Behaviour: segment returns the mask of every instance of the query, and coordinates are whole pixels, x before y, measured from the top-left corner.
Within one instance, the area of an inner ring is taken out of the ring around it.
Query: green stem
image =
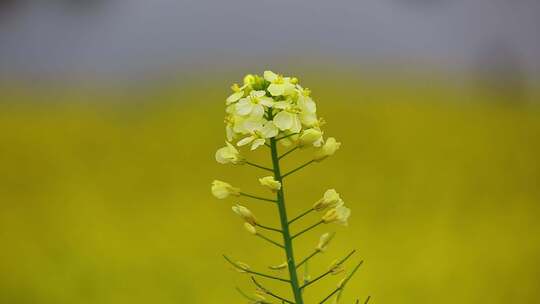
[[[289,225],[296,221],[297,220],[310,213],[316,209],[314,209],[312,208],[308,210],[297,216],[291,220],[289,221]]]
[[[265,201],[272,202],[276,203],[276,201],[272,199],[270,199],[264,198],[249,194],[242,192],[240,192],[240,195],[247,197],[248,197],[259,200]]]
[[[289,175],[309,165],[315,162],[315,160],[312,160],[302,165],[297,168],[290,171],[283,175],[282,178],[284,178]]]
[[[325,222],[321,220],[321,221],[318,222],[304,229],[296,234],[292,236],[292,240],[293,239],[310,230],[320,225],[321,224]]]
[[[300,134],[298,133],[291,133],[291,134],[280,137],[275,139],[276,142],[289,137]]]
[[[281,175],[280,168],[277,145],[277,141],[274,137],[270,139],[272,161],[275,180],[279,181],[282,186],[277,192],[277,202],[280,218],[281,226],[285,249],[286,258],[288,266],[290,283],[296,304],[302,304],[304,303],[301,290],[299,285],[293,250],[292,239],[289,231],[289,227],[286,210],[283,188],[283,179]]]

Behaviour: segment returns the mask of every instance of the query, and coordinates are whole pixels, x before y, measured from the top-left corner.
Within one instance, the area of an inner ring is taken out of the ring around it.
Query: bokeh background
[[[213,161],[214,150],[224,144],[223,109],[229,86],[247,73],[261,73],[266,69],[299,77],[303,85],[310,88],[327,123],[325,134],[336,137],[344,144],[336,156],[290,177],[286,185],[289,214],[299,213],[319,198],[326,188],[335,187],[354,211],[348,228],[324,226],[297,242],[298,259],[309,252],[322,232],[337,231],[337,236],[329,251],[310,266],[314,274],[324,270],[332,260],[355,248],[365,263],[344,294],[343,304],[371,295],[373,303],[540,303],[540,82],[540,2],[533,0],[419,0],[305,1],[73,0],[39,1],[0,0],[0,303],[245,303],[233,287],[252,292],[248,278],[231,270],[220,256],[224,253],[260,269],[283,262],[281,253],[247,234],[229,208],[234,200],[216,201],[208,188],[212,179],[222,179],[261,195],[255,178],[265,174],[253,168],[222,166]],[[266,224],[277,225],[276,212],[272,206],[242,199]],[[305,293],[309,303],[317,303],[341,278],[333,277]],[[284,166],[292,168],[308,156],[299,153],[287,159]],[[263,150],[252,157],[260,163],[269,162]],[[289,291],[278,283],[268,282],[276,290],[287,295]],[[311,223],[313,217],[297,225],[298,229]]]

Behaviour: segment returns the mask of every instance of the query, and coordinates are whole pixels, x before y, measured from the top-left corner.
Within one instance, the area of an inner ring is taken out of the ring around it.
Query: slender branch
[[[259,282],[258,283],[252,275],[251,279],[255,285],[265,293],[275,298],[287,303],[293,304],[295,303],[291,301],[284,298],[280,296],[275,294],[266,288],[262,286]]]
[[[304,229],[296,234],[292,236],[292,240],[293,239],[310,230],[324,223],[325,222],[321,220],[321,221],[318,222]]]
[[[290,171],[283,175],[282,178],[284,178],[289,175],[309,165],[315,162],[315,160],[311,160],[306,163],[298,167],[297,168]]]
[[[311,209],[308,210],[302,213],[294,218],[288,222],[289,225],[296,221],[297,220],[310,213],[316,209],[311,208]]]
[[[234,288],[238,291],[238,293],[248,300],[253,301],[255,301],[258,300],[250,296],[243,291],[238,287]]]
[[[254,275],[257,275],[263,277],[280,281],[290,283],[290,281],[286,279],[269,275],[263,273],[252,271],[252,270],[241,267],[238,265],[225,255],[222,256],[232,265],[236,268],[238,269]]]
[[[305,258],[300,262],[297,264],[297,268],[299,267],[308,261],[313,257],[319,253],[321,252],[319,250],[315,250],[315,251]]]
[[[289,137],[300,134],[298,133],[293,133],[280,137],[276,138],[275,140],[276,142]]]
[[[246,161],[245,163],[251,166],[255,167],[268,171],[273,172],[273,170],[269,168],[263,166],[250,162]]]
[[[272,202],[276,203],[277,201],[273,199],[264,198],[249,194],[242,192],[240,192],[240,195],[247,197],[248,197],[259,200],[265,201]]]
[[[345,280],[341,283],[339,285],[335,290],[322,300],[319,304],[321,304],[328,300],[330,298],[336,293],[345,288],[345,286],[347,283],[352,277],[358,269],[363,263],[363,261],[360,261],[355,267],[351,273],[347,276]],[[367,304],[369,301],[370,297],[369,295],[364,304]],[[358,300],[355,302],[357,303],[360,301]]]
[[[311,281],[301,286],[300,288],[303,289],[308,286],[312,284],[326,276],[332,272],[332,269],[329,269],[329,270],[319,276]],[[356,250],[353,250],[345,257],[336,263],[334,267],[340,266],[342,264],[356,252]]]
[[[264,145],[270,148],[271,148],[271,145],[267,143],[264,144]]]
[[[293,152],[298,149],[298,146],[295,147],[286,152],[277,158],[281,160],[283,158],[289,154]]]
[[[337,288],[331,293],[327,296],[320,302],[319,303],[319,304],[323,304],[324,303],[329,299],[335,294],[341,290],[342,290],[342,287],[339,287]]]
[[[371,296],[368,296],[365,301],[364,304],[368,304],[368,303],[370,300]]]
[[[258,223],[256,225],[261,228],[271,231],[282,233],[282,230],[275,228],[262,225]]]
[[[284,246],[273,240],[272,240],[269,238],[265,236],[258,233],[257,232],[256,236],[269,242],[281,248],[284,248]]]

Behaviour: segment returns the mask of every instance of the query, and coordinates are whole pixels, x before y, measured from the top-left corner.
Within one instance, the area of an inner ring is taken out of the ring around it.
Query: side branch
[[[262,228],[266,230],[282,233],[283,231],[279,229],[266,226],[262,225],[258,223],[257,222],[256,226]]]
[[[298,133],[291,133],[293,134],[284,135],[286,136],[279,137],[275,139],[276,142],[289,137],[300,134]]]
[[[283,175],[282,174],[282,178],[284,178],[293,173],[294,173],[299,170],[315,162],[315,160],[311,160],[306,163],[300,166],[299,167],[288,172]]]
[[[281,244],[265,236],[260,234],[261,233],[257,233],[256,236],[266,241],[283,249],[284,249],[284,246]]]
[[[289,154],[293,152],[298,149],[298,146],[295,147],[290,150],[286,152],[277,158],[280,160]]]
[[[304,229],[291,237],[293,239],[310,230],[324,223],[322,220]]]
[[[363,261],[360,261],[355,267],[351,273],[339,284],[337,288],[333,291],[318,304],[321,304],[325,302],[329,299],[335,294],[340,291],[343,290],[348,282],[356,272],[358,269],[363,263]],[[370,296],[369,295],[364,304],[366,304],[369,302],[370,298]],[[356,303],[360,302],[357,299]]]
[[[259,200],[271,202],[276,203],[277,201],[273,199],[264,198],[249,194],[242,192],[240,192],[240,195],[251,198]]]
[[[273,172],[273,170],[269,168],[247,161],[245,162],[245,163],[251,166],[262,169],[268,171]]]
[[[332,272],[332,269],[329,270],[317,277],[311,281],[301,286],[300,288],[303,289],[308,286],[323,278]],[[353,250],[345,257],[336,263],[334,267],[337,267],[341,265],[348,259],[357,251],[355,250]],[[362,261],[360,264],[361,265]]]
[[[321,252],[320,250],[315,250],[315,251],[305,258],[300,262],[298,263],[296,267],[298,268],[299,267],[308,261],[313,257]]]
[[[225,255],[223,255],[223,256],[227,262],[228,262],[232,265],[239,270],[240,270],[247,273],[260,276],[263,277],[280,281],[289,283],[290,281],[286,279],[269,275],[262,273],[253,271],[240,266]]]
[[[297,220],[301,218],[315,210],[315,209],[312,208],[302,213],[294,218],[288,222],[289,225],[296,221]]]
[[[260,283],[256,281],[254,277],[252,275],[251,279],[256,286],[263,292],[275,298],[280,300],[280,301],[292,304],[296,304],[295,303],[280,296],[275,294],[261,285]]]

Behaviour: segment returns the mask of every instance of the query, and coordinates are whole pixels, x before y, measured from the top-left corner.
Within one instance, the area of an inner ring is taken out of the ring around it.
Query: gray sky
[[[83,0],[59,0],[55,1],[33,1],[10,8],[6,6],[0,14],[0,74],[28,72],[49,75],[67,72],[127,73],[165,65],[194,66],[205,63],[227,64],[248,57],[254,60],[283,56],[323,57],[337,61],[344,57],[366,62],[374,59],[403,62],[426,62],[430,64],[462,68],[469,68],[480,62],[489,65],[500,60],[509,60],[520,65],[528,73],[540,74],[540,1],[534,0],[308,0],[301,1],[263,0],[109,0],[103,0],[76,5]],[[493,47],[503,51],[492,51]]]

